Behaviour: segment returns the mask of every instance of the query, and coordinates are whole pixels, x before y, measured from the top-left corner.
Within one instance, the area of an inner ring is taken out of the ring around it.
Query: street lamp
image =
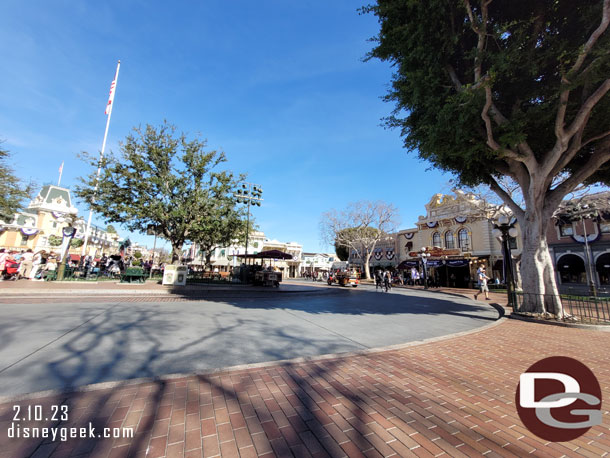
[[[237,200],[238,202],[247,204],[247,216],[246,239],[245,254],[247,257],[248,251],[249,230],[250,208],[251,205],[260,207],[263,200],[262,195],[263,190],[260,185],[244,182],[241,185],[233,195]]]
[[[518,234],[518,231],[514,225],[516,221],[511,222],[507,215],[501,214],[498,219],[493,225],[492,234],[502,242],[502,247],[504,263],[504,278],[507,286],[508,302],[515,312],[517,309],[517,304],[515,290],[515,281],[513,272],[512,257],[510,246],[510,238],[516,238]]]
[[[427,272],[427,263],[428,259],[430,256],[430,254],[426,247],[422,247],[417,255],[421,258],[423,266],[424,289],[428,289]]]
[[[62,229],[62,233],[65,243],[65,247],[62,251],[62,256],[60,264],[58,267],[57,276],[57,280],[59,281],[63,280],[65,272],[67,258],[69,257],[70,244],[77,231],[74,225],[76,218],[76,210],[74,209],[68,213],[63,215],[56,220],[60,223],[68,223],[67,226]]]
[[[581,221],[584,235],[585,254],[586,266],[585,270],[587,275],[587,279],[590,293],[593,296],[597,296],[597,292],[594,277],[594,271],[588,238],[585,223],[586,219],[599,219],[599,211],[594,203],[586,204],[579,204],[581,203],[568,207],[565,211],[565,215],[570,222]]]

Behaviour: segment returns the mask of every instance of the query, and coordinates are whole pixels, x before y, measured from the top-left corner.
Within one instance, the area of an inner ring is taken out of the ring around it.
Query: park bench
[[[120,281],[122,283],[127,282],[131,283],[134,279],[140,282],[145,282],[146,276],[143,269],[138,267],[130,267],[125,270],[123,274],[121,274]]]

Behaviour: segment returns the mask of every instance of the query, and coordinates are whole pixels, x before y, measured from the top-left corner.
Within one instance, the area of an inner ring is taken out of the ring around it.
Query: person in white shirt
[[[33,255],[32,262],[32,269],[30,274],[29,277],[30,280],[35,280],[37,275],[42,268],[43,258],[44,258],[46,254],[45,250],[41,250]]]
[[[29,249],[21,256],[19,269],[18,274],[18,278],[29,278],[33,265],[33,254],[32,249]]]
[[[489,291],[487,283],[490,278],[486,274],[485,267],[480,267],[478,271],[478,281],[479,291],[474,294],[475,301],[479,294],[483,292],[485,293],[485,299],[489,301]]]

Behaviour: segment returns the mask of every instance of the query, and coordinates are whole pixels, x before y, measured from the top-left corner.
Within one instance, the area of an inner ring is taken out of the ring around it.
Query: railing
[[[559,303],[563,308],[564,316],[562,321],[574,321],[574,316],[580,322],[599,324],[610,324],[610,297],[604,297],[582,296],[562,294],[561,296],[529,293],[515,292],[515,298],[517,305],[515,312],[531,311],[535,310],[538,311],[542,310],[544,304],[544,310],[552,314],[556,314]]]

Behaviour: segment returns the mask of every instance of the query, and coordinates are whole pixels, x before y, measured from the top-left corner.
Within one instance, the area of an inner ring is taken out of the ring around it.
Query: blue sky
[[[78,178],[91,170],[75,156],[81,151],[100,152],[106,120],[105,105],[118,58],[121,66],[106,150],[118,151],[118,143],[135,125],[160,124],[165,118],[183,132],[202,134],[211,149],[222,149],[229,158],[228,169],[248,175],[249,181],[262,184],[264,204],[253,212],[259,227],[271,238],[302,243],[306,252],[323,250],[319,240],[320,214],[332,208],[342,209],[349,202],[366,199],[388,201],[400,208],[402,227],[412,227],[433,193],[447,190],[448,176],[434,170],[403,149],[399,131],[382,128],[381,121],[394,107],[380,100],[387,90],[392,70],[389,65],[378,61],[362,62],[372,44],[367,40],[377,33],[378,25],[373,15],[358,15],[359,1],[202,1],[87,1],[4,0],[1,7],[0,47],[4,61],[0,79],[0,135],[20,177],[42,184],[57,181],[59,165],[65,161],[62,185],[73,186]],[[135,233],[131,239],[152,245],[152,239]],[[86,217],[88,210],[81,204],[78,213]],[[104,227],[104,221],[94,216],[94,221]]]

